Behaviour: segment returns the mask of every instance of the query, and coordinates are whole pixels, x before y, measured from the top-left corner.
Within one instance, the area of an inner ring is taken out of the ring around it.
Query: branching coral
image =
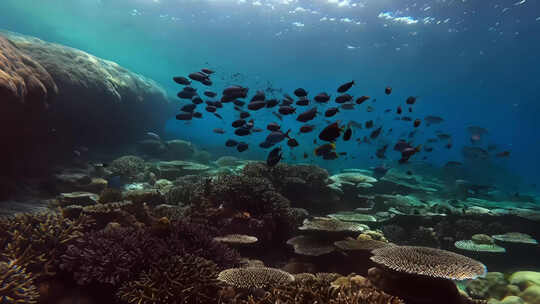
[[[152,263],[168,253],[167,247],[162,240],[154,237],[147,231],[142,229],[128,228],[116,228],[89,232],[75,244],[70,245],[65,253],[61,258],[62,262],[60,266],[62,269],[73,272],[74,277],[78,284],[82,285],[94,282],[116,285],[124,281],[131,279],[147,267]]]
[[[228,303],[272,304],[277,303],[302,304],[322,303],[333,304],[404,304],[403,300],[385,293],[369,286],[353,281],[340,287],[332,286],[331,283],[334,280],[326,280],[310,275],[303,275],[302,278],[291,283],[278,286],[271,289],[258,297],[251,295],[246,298],[238,298],[228,301]]]
[[[0,260],[8,261],[15,260],[17,264],[23,267],[28,271],[35,274],[36,278],[54,275],[57,270],[60,257],[69,245],[74,243],[88,227],[89,221],[88,217],[81,217],[74,221],[64,218],[60,213],[43,213],[39,214],[19,214],[10,219],[4,220],[5,229],[2,237],[0,237],[0,245],[4,246],[0,252]]]
[[[218,291],[220,287],[216,278],[218,272],[218,268],[216,264],[203,258],[190,254],[186,254],[181,256],[174,256],[162,260],[155,264],[147,271],[142,272],[138,279],[123,284],[119,289],[117,293],[118,298],[128,303],[147,304],[169,304],[192,303],[218,303]]]
[[[224,268],[229,267],[233,267],[239,263],[239,256],[237,252],[231,249],[226,245],[218,242],[213,239],[214,236],[210,230],[206,227],[198,224],[181,221],[174,221],[171,226],[171,233],[165,240],[169,247],[169,250],[178,254],[184,253],[195,254],[201,257],[205,258],[214,262],[219,266]]]
[[[0,262],[0,303],[13,304],[17,303],[32,304],[37,303],[39,293],[36,287],[33,283],[34,279],[31,275],[26,273],[25,269],[20,266],[16,265],[14,261],[8,262]]]

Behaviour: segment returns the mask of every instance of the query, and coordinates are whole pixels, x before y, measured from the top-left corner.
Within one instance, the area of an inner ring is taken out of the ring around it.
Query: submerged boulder
[[[25,175],[50,168],[51,160],[73,157],[73,150],[82,145],[91,148],[110,148],[134,142],[145,132],[160,130],[175,111],[165,95],[165,91],[154,82],[130,71],[113,62],[98,58],[83,51],[57,44],[49,43],[36,38],[9,32],[0,32],[0,106],[4,115],[0,124],[0,131],[3,148],[0,156],[5,163],[11,163],[10,174]]]

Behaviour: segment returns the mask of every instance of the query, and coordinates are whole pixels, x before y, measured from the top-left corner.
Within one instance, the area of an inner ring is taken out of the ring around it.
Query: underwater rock
[[[170,159],[179,160],[185,160],[190,159],[194,156],[195,152],[195,148],[192,143],[188,141],[181,140],[175,139],[177,140],[171,140],[166,142],[167,149],[167,153]]]
[[[61,193],[57,199],[60,205],[60,206],[77,205],[85,206],[98,204],[99,199],[99,195],[93,193],[87,192],[73,192],[69,193]]]
[[[525,289],[526,287],[531,285],[531,284],[540,286],[540,272],[528,271],[520,271],[513,273],[509,278],[509,283],[515,285],[520,286],[520,288]]]
[[[71,154],[72,149],[81,143],[88,147],[129,144],[149,130],[160,130],[163,126],[163,122],[175,111],[166,96],[165,91],[154,82],[139,75],[131,72],[115,63],[101,59],[79,50],[11,32],[1,32],[0,37],[0,68],[1,88],[10,102],[5,104],[2,109],[4,115],[0,129],[10,135],[1,158],[15,162],[11,166],[16,174],[20,175],[37,172],[50,168],[51,160],[57,160]],[[20,161],[36,160],[37,164],[25,164]]]
[[[157,168],[159,177],[163,179],[174,180],[182,176],[186,175],[199,174],[204,172],[210,169],[209,166],[193,162],[177,160],[175,161],[162,161],[157,164]]]
[[[503,273],[497,272],[488,272],[484,278],[479,278],[470,281],[466,283],[466,290],[469,295],[470,296],[476,299],[486,299],[491,298],[502,299],[508,292],[507,287],[508,283],[505,279]]]

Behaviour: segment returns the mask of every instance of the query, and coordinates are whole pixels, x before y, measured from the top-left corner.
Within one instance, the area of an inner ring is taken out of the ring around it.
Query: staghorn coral
[[[113,175],[119,175],[131,181],[135,180],[138,174],[143,172],[145,168],[145,163],[143,159],[139,157],[131,155],[126,155],[128,156],[123,156],[112,161],[109,168]]]
[[[131,279],[159,258],[168,254],[167,246],[163,240],[153,237],[148,231],[141,229],[119,227],[115,228],[89,232],[75,244],[69,245],[65,253],[61,257],[60,269],[71,271],[78,284],[85,285],[94,282],[115,285]]]
[[[7,261],[15,260],[16,263],[35,275],[36,279],[40,279],[42,277],[51,276],[56,273],[60,257],[69,245],[74,243],[90,225],[90,220],[86,217],[80,217],[76,220],[71,220],[66,218],[58,212],[52,213],[26,214],[18,214],[11,218],[3,220],[3,229],[0,238],[1,251],[0,252],[0,260]]]
[[[245,288],[249,289],[270,287],[282,285],[290,283],[294,281],[294,276],[284,271],[278,269],[266,267],[249,267],[245,268],[233,268],[224,270],[219,273],[217,279],[237,288]]]
[[[218,268],[216,264],[203,258],[190,254],[186,254],[181,256],[173,256],[159,261],[155,264],[147,271],[142,272],[136,280],[125,282],[118,290],[116,294],[118,298],[128,303],[147,304],[214,303],[218,303],[218,297],[219,283],[216,277],[218,273]]]
[[[486,271],[486,267],[481,263],[475,260],[449,251],[427,247],[413,246],[388,246],[373,250],[371,260],[380,265],[388,269],[401,273],[411,274],[436,278],[455,280],[460,280],[473,279],[484,275]]]
[[[17,303],[24,304],[33,304],[37,303],[39,297],[39,293],[34,283],[34,279],[31,274],[26,273],[25,269],[15,264],[14,260],[9,262],[0,262],[0,303],[5,304],[13,304]]]

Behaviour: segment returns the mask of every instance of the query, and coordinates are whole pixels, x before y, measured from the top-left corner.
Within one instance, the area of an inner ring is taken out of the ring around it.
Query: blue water
[[[412,131],[412,125],[393,120],[395,108],[409,96],[420,96],[410,117],[421,118],[427,115],[437,115],[445,118],[445,123],[428,127],[421,126],[414,143],[421,144],[438,129],[453,135],[453,147],[449,150],[437,144],[434,152],[415,156],[417,162],[424,155],[431,164],[441,165],[450,160],[462,161],[461,146],[470,144],[466,126],[478,125],[490,130],[482,145],[497,144],[499,151],[511,150],[510,158],[492,158],[485,173],[487,181],[492,181],[494,172],[500,172],[499,183],[516,185],[516,179],[504,180],[507,176],[519,176],[520,185],[513,188],[517,191],[536,191],[532,184],[540,182],[540,140],[539,131],[540,97],[540,2],[533,0],[472,1],[338,0],[297,1],[291,0],[216,0],[212,1],[146,0],[49,0],[39,6],[32,0],[2,0],[0,4],[0,28],[18,32],[74,47],[112,61],[155,80],[167,89],[170,98],[181,104],[176,95],[180,87],[171,80],[172,76],[186,75],[205,66],[215,70],[213,89],[218,92],[227,85],[238,84],[249,87],[251,94],[270,85],[291,94],[298,87],[303,87],[313,95],[325,91],[334,96],[337,86],[352,79],[358,84],[351,89],[351,95],[368,95],[378,100],[373,104],[370,100],[353,111],[342,111],[338,118],[344,122],[373,120],[386,129],[393,127],[393,135],[380,139],[390,144],[385,163],[396,167],[399,155],[391,149],[401,133]],[[166,124],[166,138],[186,138],[215,153],[223,153],[225,140],[233,137],[230,122],[235,118],[231,105],[222,111],[224,122],[205,113],[205,119],[187,124],[171,118]],[[338,142],[338,151],[345,151],[356,158],[341,158],[335,161],[314,160],[332,171],[347,167],[367,167],[381,164],[381,160],[371,159],[378,145],[357,144],[354,140],[348,143]],[[291,129],[301,144],[293,153],[300,162],[304,151],[312,154],[314,133],[296,136],[300,124],[290,117],[282,129]],[[264,159],[268,152],[257,147],[266,134],[260,133],[246,138],[251,147],[242,157]],[[268,110],[253,114],[257,126],[263,128],[271,121],[279,122]],[[229,134],[219,136],[210,131],[217,127],[225,128]],[[289,150],[285,147],[284,160],[294,162]],[[385,86],[394,88],[391,96],[384,95]],[[353,137],[369,135],[367,131],[361,130]],[[368,114],[367,105],[373,106],[376,110]],[[327,124],[318,119],[319,129]],[[483,164],[470,170],[483,170]],[[393,110],[392,114],[382,113],[389,108]],[[232,149],[227,154],[238,154]],[[231,79],[236,72],[240,77]]]

